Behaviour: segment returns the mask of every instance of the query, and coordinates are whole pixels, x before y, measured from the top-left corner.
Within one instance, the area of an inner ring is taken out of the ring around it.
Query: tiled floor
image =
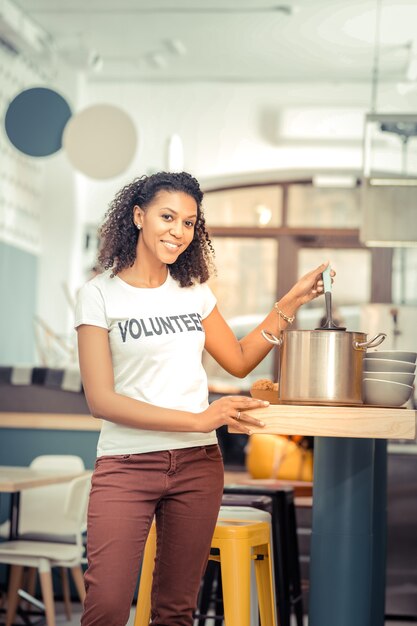
[[[56,626],[80,626],[81,610],[80,604],[73,602],[72,607],[73,614],[71,620],[67,621],[62,602],[55,602],[56,614]],[[403,621],[386,621],[384,626],[404,626],[407,622]],[[135,609],[132,608],[129,621],[125,626],[134,626],[134,615]],[[219,623],[211,622],[207,621],[206,626],[218,626]],[[17,625],[21,623],[23,626],[23,622],[16,616],[15,624]],[[308,626],[308,618],[305,616],[304,626]],[[296,626],[295,618],[292,619],[291,626]],[[412,623],[416,624],[417,622],[408,622],[411,626]],[[0,626],[2,622],[0,618]]]
[[[77,609],[77,605],[74,605],[74,612],[72,620],[70,622],[66,621],[65,615],[62,612],[62,607],[58,602],[57,607],[57,613],[60,612],[57,616],[57,626],[61,625],[70,626],[79,626],[80,622],[80,613]],[[387,621],[384,626],[405,626],[405,622],[399,622]],[[130,620],[126,626],[133,626],[134,622],[134,609],[132,609]],[[305,617],[305,626],[308,626],[308,621]],[[212,625],[207,623],[207,626],[212,626]],[[295,626],[295,620],[292,625]],[[215,626],[214,623],[213,621],[213,626]]]

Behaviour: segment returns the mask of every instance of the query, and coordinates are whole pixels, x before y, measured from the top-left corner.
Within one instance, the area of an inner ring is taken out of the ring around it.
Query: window
[[[359,226],[360,218],[359,189],[329,188],[316,187],[310,184],[301,185],[293,184],[288,187],[288,226],[295,227],[336,228],[355,228]]]
[[[216,254],[215,261],[218,268],[218,276],[212,278],[209,284],[217,298],[220,311],[226,319],[246,314],[265,313],[269,311],[275,299],[276,289],[276,272],[278,257],[278,245],[276,239],[266,238],[233,237],[218,237],[212,239]]]
[[[354,331],[360,329],[360,306],[370,302],[371,292],[371,251],[367,249],[342,249],[321,248],[317,249],[300,249],[298,265],[299,277],[326,260],[330,261],[337,274],[332,293],[332,300],[333,316],[338,324]],[[313,329],[319,326],[322,318],[325,313],[325,303],[322,297],[299,309],[297,316],[297,326],[301,329]]]
[[[215,249],[219,275],[211,280],[210,284],[217,298],[219,309],[237,336],[242,337],[261,322],[275,301],[291,288],[297,278],[326,260],[330,260],[337,273],[333,294],[334,316],[341,325],[352,331],[364,328],[361,311],[373,302],[386,302],[390,277],[391,259],[380,258],[375,250],[364,247],[359,240],[360,208],[360,188],[330,188],[314,186],[312,181],[298,180],[209,192],[205,193],[205,215]],[[227,375],[207,354],[204,361],[211,387],[224,384],[226,393],[248,389],[257,378],[276,378],[278,350],[272,350],[268,357],[244,381]],[[394,288],[396,301],[409,303],[417,301],[417,252],[412,249],[405,251],[397,251],[394,262]],[[313,329],[319,326],[325,312],[324,298],[320,298],[302,307],[298,313],[295,327],[302,329]]]
[[[417,248],[398,248],[394,250],[393,261],[393,274],[392,278],[393,296],[393,302],[396,304],[417,305]]]
[[[216,296],[219,309],[238,339],[242,338],[258,325],[270,310],[276,298],[276,293],[278,245],[276,239],[266,238],[246,238],[219,237],[212,240],[216,253],[216,260],[219,270],[219,276],[211,279],[209,284]],[[273,350],[252,373],[243,379],[236,378],[224,371],[206,352],[203,361],[207,373],[211,390],[228,393],[249,389],[253,383],[260,378],[273,378],[274,352]]]
[[[283,192],[281,187],[277,185],[265,185],[245,188],[206,192],[203,203],[205,215],[208,226],[227,226],[234,227],[241,226],[276,227],[281,225]]]

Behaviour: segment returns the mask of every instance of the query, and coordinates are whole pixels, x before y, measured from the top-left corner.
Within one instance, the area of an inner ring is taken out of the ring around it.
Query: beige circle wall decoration
[[[73,167],[91,178],[100,179],[109,179],[121,174],[127,169],[133,159],[137,145],[137,133],[133,121],[124,111],[112,105],[102,104],[89,107],[72,116],[65,128],[63,136],[63,146]]]

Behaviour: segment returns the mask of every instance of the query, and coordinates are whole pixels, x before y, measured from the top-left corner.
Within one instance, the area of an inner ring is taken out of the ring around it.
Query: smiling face
[[[163,190],[158,192],[150,204],[144,209],[137,206],[134,207],[133,217],[135,224],[141,226],[141,231],[138,241],[138,256],[146,255],[168,265],[174,263],[180,255],[189,245],[193,239],[197,215],[197,204],[193,197],[183,192],[171,192]]]

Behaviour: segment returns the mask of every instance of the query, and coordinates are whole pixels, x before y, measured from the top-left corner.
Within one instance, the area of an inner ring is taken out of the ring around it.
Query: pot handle
[[[283,338],[278,338],[274,335],[268,331],[262,329],[261,333],[264,338],[265,339],[269,342],[276,345],[281,346],[283,342]]]
[[[371,348],[379,346],[385,339],[386,338],[386,334],[384,333],[380,333],[376,335],[376,336],[369,340],[365,342],[360,342],[354,341],[353,344],[354,349],[358,349],[356,350]]]

